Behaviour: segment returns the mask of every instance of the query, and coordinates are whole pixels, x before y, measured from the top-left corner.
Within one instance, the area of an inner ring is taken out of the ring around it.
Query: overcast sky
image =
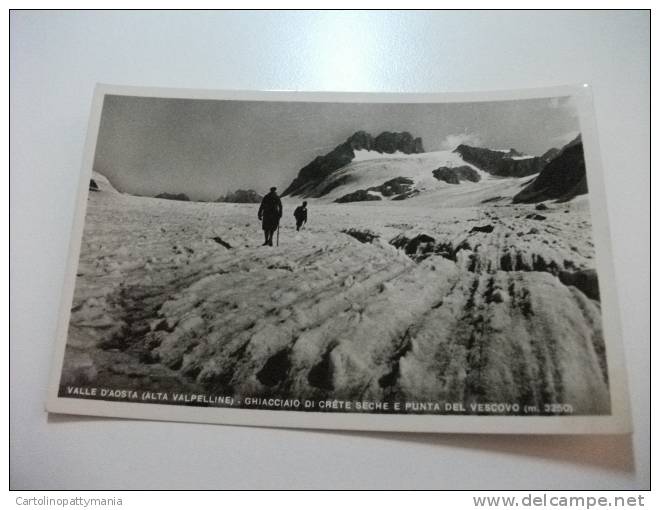
[[[579,126],[576,111],[570,98],[558,98],[472,103],[423,104],[323,103],[238,101],[151,98],[123,96],[105,96],[94,169],[108,177],[120,191],[151,196],[164,192],[186,193],[192,199],[214,199],[235,189],[253,189],[263,194],[273,185],[281,192],[286,188],[301,168],[317,156],[328,152],[356,131],[363,130],[375,136],[384,131],[407,131],[416,137],[421,137],[426,151],[453,149],[460,143],[499,149],[513,148],[528,154],[540,155],[551,147],[560,147],[578,134]]]

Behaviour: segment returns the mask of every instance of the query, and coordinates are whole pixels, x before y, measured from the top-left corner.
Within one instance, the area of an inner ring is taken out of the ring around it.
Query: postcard
[[[465,94],[406,94],[251,92],[159,89],[98,85],[92,107],[47,407],[48,412],[142,419],[262,426],[419,432],[566,434],[630,432],[629,404],[601,164],[589,85]]]

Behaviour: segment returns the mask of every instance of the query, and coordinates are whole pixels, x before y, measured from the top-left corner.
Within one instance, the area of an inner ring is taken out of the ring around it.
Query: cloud
[[[478,146],[481,144],[481,140],[479,136],[473,133],[461,133],[457,134],[451,134],[446,137],[440,144],[441,150],[454,150],[458,145],[465,144],[469,145]]]

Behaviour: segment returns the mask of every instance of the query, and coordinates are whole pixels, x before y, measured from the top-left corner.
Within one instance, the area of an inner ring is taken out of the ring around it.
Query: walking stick
[[[280,227],[278,223],[277,233],[277,237],[276,246],[279,246],[279,239]]]

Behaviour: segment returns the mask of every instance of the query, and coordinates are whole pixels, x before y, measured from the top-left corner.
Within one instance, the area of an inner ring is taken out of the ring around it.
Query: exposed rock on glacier
[[[176,193],[168,193],[167,192],[159,194],[154,198],[163,199],[181,201],[190,201],[190,199],[186,194],[182,193],[174,194]]]
[[[374,186],[364,190],[361,189],[345,195],[333,201],[339,203],[366,201],[382,200],[382,197],[393,197],[393,200],[401,200],[415,195],[418,191],[412,188],[414,182],[411,178],[403,177],[396,177],[378,186]]]
[[[363,243],[370,243],[379,238],[379,236],[371,231],[367,230],[349,229],[345,229],[347,230],[342,230],[342,232],[349,235],[354,238]]]
[[[364,201],[375,201],[382,200],[381,196],[370,192],[366,190],[357,190],[357,191],[347,194],[335,200],[336,204],[337,203],[359,202]]]
[[[455,168],[443,167],[433,170],[432,174],[436,179],[444,181],[450,184],[459,184],[461,180],[467,180],[473,182],[478,182],[482,179],[479,173],[469,166],[460,166]]]
[[[369,188],[367,191],[372,191],[380,193],[383,197],[390,197],[410,192],[414,182],[411,178],[403,177],[397,177],[387,181],[381,185]]]
[[[522,177],[538,173],[545,166],[546,162],[542,157],[522,157],[518,152],[513,149],[507,152],[499,151],[483,148],[468,146],[461,143],[455,150],[464,160],[493,175],[504,177]]]

